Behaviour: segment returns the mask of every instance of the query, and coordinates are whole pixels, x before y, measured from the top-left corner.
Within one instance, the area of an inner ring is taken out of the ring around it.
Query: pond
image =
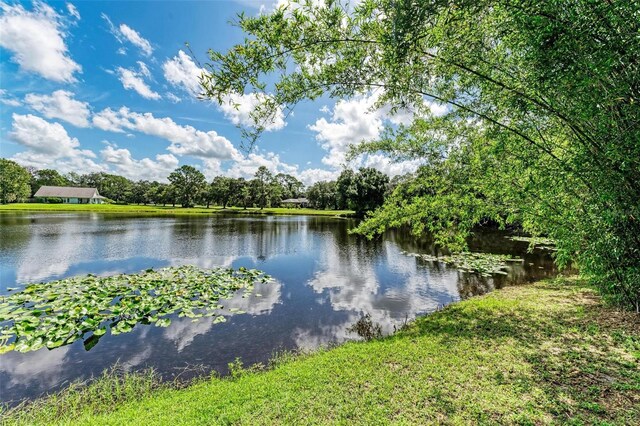
[[[131,333],[103,337],[98,345],[86,352],[82,341],[51,350],[45,348],[27,353],[10,352],[0,356],[0,400],[8,405],[60,389],[73,380],[89,378],[116,364],[130,371],[153,367],[165,378],[186,377],[213,372],[227,374],[227,364],[239,357],[245,365],[266,361],[276,353],[286,350],[310,350],[359,338],[346,330],[366,313],[388,333],[419,315],[430,313],[444,305],[506,285],[514,285],[556,274],[549,251],[536,250],[528,254],[526,242],[509,240],[505,232],[489,231],[475,234],[470,243],[471,250],[513,255],[524,258],[522,262],[509,262],[507,274],[485,278],[436,262],[430,262],[405,253],[438,254],[428,239],[416,239],[403,230],[388,232],[381,238],[371,241],[347,233],[357,222],[347,219],[307,216],[215,216],[141,217],[91,213],[0,213],[0,294],[7,294],[9,288],[83,274],[107,275],[138,272],[150,268],[187,265],[209,268],[220,266],[256,268],[272,276],[274,282],[256,285],[255,291],[261,297],[235,298],[225,303],[246,313],[228,314],[226,323],[214,324],[207,318],[194,322],[189,318],[175,318],[167,329],[138,324]]]

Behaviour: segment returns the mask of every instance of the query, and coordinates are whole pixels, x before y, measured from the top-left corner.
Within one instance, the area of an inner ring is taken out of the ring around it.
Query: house
[[[281,204],[286,206],[307,207],[309,202],[310,201],[306,198],[294,198],[290,199],[286,199],[281,201]]]
[[[62,200],[62,203],[75,204],[102,204],[106,198],[98,194],[97,188],[68,187],[47,186],[41,186],[35,194],[33,198],[58,198]]]

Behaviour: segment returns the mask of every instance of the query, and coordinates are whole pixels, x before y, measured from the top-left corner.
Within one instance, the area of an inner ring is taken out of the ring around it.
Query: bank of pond
[[[301,207],[267,207],[263,208],[255,207],[242,208],[242,207],[200,206],[184,208],[180,206],[171,205],[113,204],[60,204],[38,203],[13,203],[0,205],[0,212],[88,212],[122,214],[178,215],[234,214],[245,215],[297,215],[343,217],[351,217],[355,213],[350,210],[326,210]]]
[[[604,306],[594,291],[577,278],[557,278],[523,286],[510,287],[454,304],[430,315],[417,318],[389,337],[363,342],[354,342],[313,353],[281,356],[271,363],[243,367],[240,361],[230,364],[232,374],[224,378],[214,377],[200,378],[186,387],[160,381],[156,373],[149,371],[134,374],[112,369],[86,386],[77,385],[48,398],[3,412],[5,424],[165,425],[342,423],[359,424],[478,424],[638,424],[640,420],[640,327],[635,314],[618,312]]]

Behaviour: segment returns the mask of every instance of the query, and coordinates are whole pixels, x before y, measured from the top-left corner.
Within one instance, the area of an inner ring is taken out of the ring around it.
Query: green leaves
[[[359,144],[351,154],[385,154],[397,160],[415,160],[435,173],[419,172],[357,229],[369,237],[391,227],[408,226],[415,234],[430,233],[437,243],[456,251],[465,250],[465,238],[473,226],[488,222],[519,225],[526,233],[547,235],[557,241],[555,259],[560,267],[575,261],[609,299],[640,312],[640,112],[639,101],[640,3],[636,1],[551,0],[542,2],[476,0],[446,1],[366,0],[349,9],[342,2],[293,0],[286,6],[258,16],[242,16],[237,24],[247,34],[244,42],[223,53],[211,51],[202,85],[204,96],[220,102],[232,93],[263,93],[274,101],[256,114],[266,119],[278,105],[290,112],[298,102],[323,96],[340,99],[376,92],[377,107],[415,113],[411,124],[384,133],[380,139]],[[439,113],[432,106],[448,106]],[[261,132],[257,127],[252,140]]]
[[[477,273],[485,277],[488,277],[494,274],[506,275],[507,261],[521,261],[521,259],[513,258],[508,255],[503,255],[487,253],[473,252],[455,252],[450,255],[438,257],[424,254],[405,253],[430,262],[441,262],[454,267],[464,272]]]
[[[256,282],[268,282],[271,278],[257,270],[242,268],[236,270],[224,268],[202,269],[192,266],[157,269],[150,269],[138,274],[99,277],[92,275],[82,276],[50,282],[29,285],[22,291],[0,297],[0,353],[11,351],[27,352],[45,347],[52,349],[89,336],[84,342],[85,349],[90,350],[109,329],[113,335],[130,332],[138,323],[153,324],[159,327],[168,327],[171,322],[169,315],[176,313],[190,318],[213,317],[213,323],[225,322],[225,318],[219,314],[221,300],[230,298],[241,291],[246,295],[250,294]]]

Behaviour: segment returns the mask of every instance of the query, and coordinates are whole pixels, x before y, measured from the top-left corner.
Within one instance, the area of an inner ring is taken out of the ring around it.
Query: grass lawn
[[[310,215],[333,216],[345,216],[353,213],[353,211],[345,210],[320,210],[305,208],[266,208],[262,209],[256,208],[229,207],[225,209],[218,206],[209,208],[203,207],[185,208],[168,206],[142,205],[89,204],[57,204],[35,203],[15,203],[13,204],[0,205],[0,212],[7,211],[56,212],[89,212],[112,213],[158,214],[177,215],[195,215],[221,213],[256,214],[273,215]]]
[[[151,388],[152,379],[134,375],[119,381],[106,377],[83,389],[71,391],[7,414],[4,423],[44,424],[49,423],[96,425],[322,424],[583,424],[640,425],[640,319],[637,314],[619,312],[604,306],[594,292],[575,279],[564,279],[508,288],[452,305],[437,313],[421,318],[396,335],[377,341],[354,343],[281,362],[266,371],[240,373],[233,378],[203,380],[184,389]]]

